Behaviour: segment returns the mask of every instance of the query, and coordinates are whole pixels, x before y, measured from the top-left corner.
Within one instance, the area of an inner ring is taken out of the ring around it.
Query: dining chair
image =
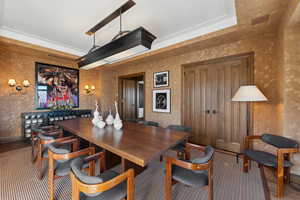
[[[82,156],[92,155],[95,154],[95,148],[93,147],[89,147],[78,151],[79,143],[78,139],[74,138],[71,139],[57,142],[56,142],[49,145],[48,152],[49,157],[48,182],[49,200],[54,200],[54,196],[55,188],[54,181],[55,179],[69,175],[71,170],[71,161],[75,158]],[[84,166],[85,169],[89,170],[93,169],[92,163],[91,166]]]
[[[187,126],[175,125],[169,125],[167,128],[167,129],[179,131],[189,132],[190,133],[192,132],[192,128]],[[175,146],[170,149],[177,152],[177,157],[180,157],[184,152],[185,145],[187,141],[182,141],[184,142],[181,142]]]
[[[245,152],[244,150],[243,171],[247,174],[249,167],[249,161],[252,160],[258,163],[260,167],[266,166],[277,170],[276,174],[277,178],[276,196],[280,198],[284,196],[284,179],[288,184],[290,181],[290,168],[294,165],[290,162],[292,154],[298,152],[299,144],[295,141],[291,139],[280,136],[269,134],[263,134],[260,136],[257,135],[253,136],[246,136],[244,143]],[[254,150],[251,146],[250,142],[255,140],[260,140],[265,143],[273,146],[278,149],[276,155],[272,154],[268,152],[258,150]]]
[[[72,200],[93,200],[91,199],[100,200],[108,199],[111,200],[119,200],[123,199],[130,200],[134,200],[134,170],[130,169],[125,172],[120,174],[111,170],[104,171],[97,176],[96,177],[94,171],[90,170],[88,175],[82,171],[82,166],[86,163],[95,163],[95,159],[100,159],[100,163],[104,161],[104,151],[99,153],[85,158],[77,158],[72,161],[71,166],[72,195]]]
[[[37,158],[38,146],[38,142],[39,138],[38,135],[41,134],[46,135],[57,138],[58,137],[62,137],[63,135],[63,130],[58,127],[59,126],[52,125],[48,125],[42,126],[40,125],[32,128],[31,141],[31,145],[32,149],[31,158],[32,163],[34,163],[35,162]]]
[[[149,126],[159,127],[159,123],[158,122],[150,121],[140,120],[142,121],[138,121],[138,123],[143,124]]]
[[[213,200],[213,158],[215,150],[210,146],[206,146],[206,147],[193,144],[187,142],[185,146],[186,160],[182,160],[176,159],[165,155],[166,164],[165,185],[165,200],[172,200],[172,185],[179,182],[185,185],[196,188],[203,188],[208,190],[208,199]],[[193,159],[190,158],[190,152],[192,149],[204,152],[204,156],[200,157],[197,157]]]
[[[39,171],[38,179],[41,181],[44,175],[44,170],[43,165],[45,160],[48,160],[48,149],[50,144],[55,142],[59,142],[73,138],[73,136],[64,137],[63,138],[61,133],[60,132],[57,136],[57,133],[52,132],[50,133],[46,133],[40,134],[38,135],[37,144],[37,149],[38,147],[37,154],[37,159],[36,159],[38,171]]]

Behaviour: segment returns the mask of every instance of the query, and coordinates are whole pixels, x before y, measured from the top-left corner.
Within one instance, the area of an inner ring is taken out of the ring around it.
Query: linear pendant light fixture
[[[94,41],[92,49],[88,53],[88,54],[82,57],[77,60],[79,67],[85,69],[89,69],[105,64],[110,64],[124,59],[129,58],[151,49],[152,42],[157,38],[148,31],[142,27],[140,27],[132,31],[122,31],[122,14],[136,4],[131,0],[130,0],[87,32],[85,33],[89,35],[94,35]],[[112,39],[112,41],[101,47],[95,46],[95,32],[107,24],[120,15],[120,30],[118,34]]]

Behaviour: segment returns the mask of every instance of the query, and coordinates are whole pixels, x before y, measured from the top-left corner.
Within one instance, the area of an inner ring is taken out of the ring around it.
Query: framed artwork
[[[164,90],[153,90],[153,112],[171,113],[171,104],[170,95],[170,89],[166,89]]]
[[[36,81],[36,99],[35,101],[37,109],[49,109],[57,107],[75,108],[79,108],[79,70],[76,69],[47,64],[41,63],[36,63],[35,69]]]
[[[164,71],[162,72],[158,72],[154,73],[154,86],[155,88],[164,87],[168,87],[169,85],[169,71]]]

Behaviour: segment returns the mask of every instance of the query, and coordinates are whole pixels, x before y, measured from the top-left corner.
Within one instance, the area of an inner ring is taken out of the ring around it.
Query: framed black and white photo
[[[158,72],[154,73],[154,86],[155,88],[162,87],[168,87],[169,85],[169,71],[164,71],[162,72]]]
[[[171,109],[171,107],[170,102],[171,104],[170,97],[170,89],[166,89],[164,90],[153,90],[153,112],[157,112],[170,113]]]

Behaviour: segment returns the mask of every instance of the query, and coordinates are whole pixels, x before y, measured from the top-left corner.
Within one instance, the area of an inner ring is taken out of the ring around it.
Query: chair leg
[[[171,167],[171,163],[167,162],[166,164],[166,168],[165,183],[165,200],[172,200],[172,180]]]
[[[54,200],[54,189],[55,191],[54,184],[54,163],[53,159],[49,159],[49,163],[48,176],[48,184],[49,196],[49,200]]]
[[[277,172],[277,187],[276,189],[277,193],[277,197],[280,198],[284,196],[284,169],[282,167],[278,167]]]
[[[42,148],[40,144],[39,145],[38,149],[37,162],[37,166],[39,175],[38,176],[39,180],[42,180],[43,176],[43,165],[42,152]]]
[[[163,160],[163,155],[160,155],[160,162],[164,161]]]
[[[244,173],[248,173],[249,167],[249,158],[245,155],[244,154],[243,163],[243,171]]]
[[[31,153],[31,160],[33,164],[35,160],[35,145],[34,136],[32,136],[31,139],[32,152]]]
[[[73,173],[71,171],[70,177],[71,175],[72,189],[72,200],[79,200],[80,193],[78,188],[77,185],[75,177]]]
[[[287,184],[290,184],[290,180],[291,172],[290,173],[291,170],[289,166],[287,169],[286,167],[285,174],[286,179],[285,179]]]

